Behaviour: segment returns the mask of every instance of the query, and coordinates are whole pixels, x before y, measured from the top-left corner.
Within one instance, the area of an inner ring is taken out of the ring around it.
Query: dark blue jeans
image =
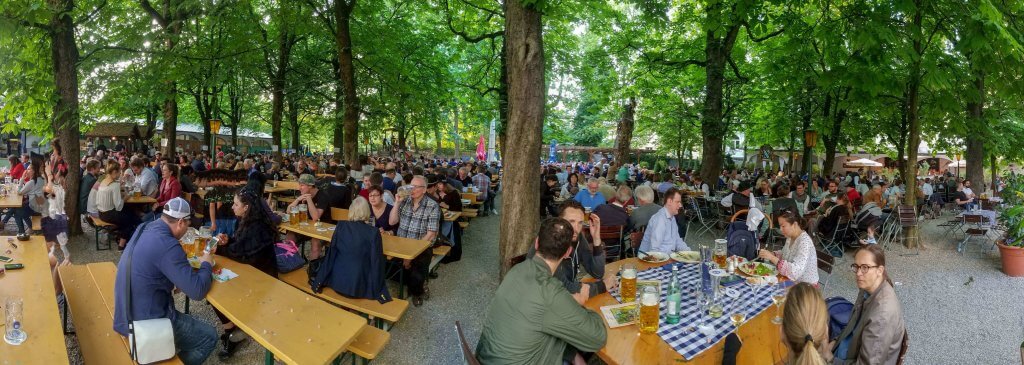
[[[178,312],[175,319],[172,323],[174,335],[175,346],[178,352],[179,359],[186,365],[201,365],[209,356],[213,352],[217,345],[218,339],[217,333],[214,327],[191,316]]]
[[[4,226],[9,221],[11,217],[14,217],[18,230],[18,234],[25,233],[26,224],[31,228],[31,215],[35,212],[26,205],[18,208],[9,209],[6,215],[2,219]]]

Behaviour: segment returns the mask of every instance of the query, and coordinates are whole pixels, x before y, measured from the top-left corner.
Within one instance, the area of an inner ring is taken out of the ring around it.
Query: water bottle
[[[681,302],[681,289],[678,280],[679,270],[677,265],[673,265],[671,274],[671,278],[669,283],[666,307],[667,307],[666,322],[670,324],[674,324],[679,323],[680,319],[679,307]]]

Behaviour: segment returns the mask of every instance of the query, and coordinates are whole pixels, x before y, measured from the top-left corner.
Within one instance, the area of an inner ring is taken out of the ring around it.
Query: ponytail
[[[813,340],[812,336],[808,334],[805,338],[805,342],[803,348],[796,354],[792,364],[795,365],[822,365],[826,364],[816,344]]]

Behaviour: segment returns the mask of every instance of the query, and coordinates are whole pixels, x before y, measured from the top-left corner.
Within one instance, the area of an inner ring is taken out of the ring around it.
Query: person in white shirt
[[[67,173],[67,169],[59,169],[54,173],[50,167],[49,163],[47,163],[46,172],[48,178],[48,182],[44,189],[48,199],[47,211],[42,213],[41,225],[48,248],[51,255],[54,253],[55,243],[59,245],[64,257],[63,265],[70,264],[70,254],[67,248],[68,238],[68,219],[65,210],[65,200],[66,192],[63,185],[65,181],[65,177]]]
[[[132,212],[122,211],[124,203],[121,191],[121,186],[118,180],[121,173],[121,168],[119,164],[112,163],[107,166],[107,172],[106,176],[98,185],[96,189],[95,200],[96,208],[100,219],[115,226],[115,233],[118,237],[119,245],[119,250],[123,250],[126,243],[133,233],[140,222],[139,218]]]
[[[771,252],[764,249],[760,250],[758,256],[769,261],[778,268],[779,273],[786,276],[795,282],[805,282],[817,286],[819,281],[817,262],[817,256],[813,241],[803,227],[805,222],[798,216],[790,212],[785,212],[778,220],[781,231],[786,238],[786,243],[781,251]]]
[[[972,185],[970,180],[965,179],[963,183],[964,188],[963,191],[964,193],[967,197],[972,199],[976,197],[975,194],[971,188],[971,184]]]
[[[934,192],[934,188],[931,183],[931,179],[930,178],[926,178],[923,185],[921,189],[926,199],[930,199]]]

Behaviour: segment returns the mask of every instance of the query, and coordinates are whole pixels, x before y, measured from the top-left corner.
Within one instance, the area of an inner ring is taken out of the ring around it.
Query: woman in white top
[[[45,200],[43,197],[43,187],[46,181],[43,175],[43,158],[37,155],[33,155],[30,165],[23,175],[23,181],[18,191],[22,198],[22,206],[20,207],[11,209],[3,218],[4,225],[13,216],[17,227],[19,235],[26,233],[26,225],[31,229],[31,215],[36,212],[45,212]]]
[[[133,233],[140,222],[139,218],[131,212],[122,210],[124,203],[119,179],[121,174],[121,165],[112,163],[107,166],[106,175],[102,181],[96,185],[96,199],[95,197],[96,208],[99,213],[99,218],[105,222],[116,226],[115,232],[119,240],[118,244],[119,250],[123,250],[126,243]]]
[[[781,231],[786,238],[786,243],[782,250],[774,253],[764,249],[759,250],[759,257],[768,260],[778,268],[779,273],[786,276],[794,282],[805,282],[817,286],[819,278],[818,274],[816,250],[810,236],[805,232],[803,219],[791,212],[786,212],[778,220]]]
[[[47,210],[43,215],[41,221],[41,225],[47,245],[52,256],[55,247],[55,243],[59,245],[64,256],[63,264],[70,264],[70,254],[66,246],[68,242],[68,219],[65,210],[65,201],[66,191],[64,186],[67,169],[63,168],[52,169],[48,161],[46,169],[48,183],[44,188],[44,192],[47,197]]]

